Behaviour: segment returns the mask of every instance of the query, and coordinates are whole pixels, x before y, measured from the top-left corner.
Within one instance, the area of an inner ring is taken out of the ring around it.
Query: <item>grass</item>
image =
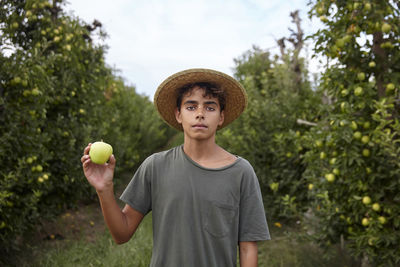
[[[151,216],[146,216],[144,220],[133,237],[128,243],[121,245],[116,245],[108,231],[104,231],[98,234],[94,242],[88,242],[83,238],[76,240],[71,240],[64,244],[55,244],[52,248],[44,250],[36,259],[32,266],[58,266],[62,267],[77,266],[132,266],[132,262],[136,266],[140,267],[149,266],[151,257],[152,241]]]

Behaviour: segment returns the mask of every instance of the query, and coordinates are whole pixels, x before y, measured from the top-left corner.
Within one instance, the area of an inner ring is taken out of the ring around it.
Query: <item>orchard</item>
[[[400,261],[400,129],[400,5],[398,1],[365,0],[353,1],[331,0],[313,0],[310,4],[309,18],[321,21],[323,27],[311,36],[304,36],[298,11],[290,14],[294,27],[290,35],[277,40],[280,55],[254,46],[235,59],[234,75],[245,87],[249,97],[249,106],[238,120],[217,133],[217,142],[229,151],[250,160],[259,179],[270,227],[292,225],[300,226],[309,238],[325,250],[325,255],[338,246],[363,266],[398,266]],[[95,193],[84,179],[79,159],[87,143],[101,140],[111,145],[118,162],[117,175],[127,171],[131,173],[146,156],[164,147],[176,133],[162,122],[148,98],[138,94],[104,62],[106,33],[97,19],[89,24],[64,12],[65,0],[40,0],[18,1],[4,0],[0,8],[0,256],[18,248],[24,236],[44,220],[53,218],[65,209],[93,199]],[[314,56],[327,63],[313,81],[309,72],[307,60],[301,56],[305,43],[311,41]],[[111,151],[103,145],[107,157]]]
[[[24,235],[37,226],[42,220],[51,218],[68,208],[93,198],[94,192],[83,178],[81,165],[79,160],[87,143],[103,139],[114,145],[116,157],[121,163],[116,176],[126,169],[131,171],[151,152],[163,146],[173,133],[162,122],[156,114],[148,98],[137,94],[133,87],[126,86],[121,78],[115,75],[113,70],[104,63],[105,46],[103,42],[105,35],[98,20],[89,25],[63,12],[64,1],[10,1],[6,0],[1,2],[0,11],[0,165],[0,255],[6,255],[12,248],[16,248]],[[144,149],[138,144],[146,144]]]

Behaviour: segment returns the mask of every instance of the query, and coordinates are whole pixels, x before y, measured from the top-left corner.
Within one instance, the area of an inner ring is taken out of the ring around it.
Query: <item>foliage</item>
[[[400,263],[398,248],[400,244],[400,200],[399,196],[400,182],[400,128],[399,117],[400,99],[399,95],[400,75],[400,30],[399,26],[400,6],[397,1],[380,1],[376,0],[354,1],[337,1],[319,0],[314,2],[310,15],[319,17],[326,27],[318,31],[314,36],[316,43],[315,52],[330,59],[330,63],[322,78],[320,87],[329,97],[328,105],[324,107],[326,115],[303,139],[304,145],[309,151],[306,155],[307,169],[304,176],[314,188],[310,192],[311,207],[318,220],[314,227],[316,239],[324,246],[339,242],[343,238],[353,256],[362,258],[375,266],[394,266]]]
[[[268,216],[274,220],[283,219],[296,219],[304,209],[307,199],[307,183],[301,178],[305,167],[301,157],[305,152],[298,142],[299,138],[308,126],[297,124],[299,118],[306,120],[318,112],[314,108],[314,102],[319,100],[311,90],[303,60],[299,58],[301,65],[301,83],[295,82],[298,74],[293,70],[291,62],[294,56],[294,51],[288,51],[281,60],[277,55],[273,60],[268,52],[255,47],[235,60],[236,64],[235,75],[247,90],[249,103],[247,109],[241,117],[226,129],[221,131],[218,136],[218,142],[230,151],[247,159],[252,164],[259,179],[266,209]]]
[[[133,88],[125,86],[122,82],[104,62],[105,47],[101,41],[105,36],[98,21],[88,25],[76,18],[66,15],[62,9],[63,1],[55,1],[49,2],[45,0],[16,1],[6,0],[0,5],[0,195],[0,241],[1,253],[5,252],[20,241],[20,237],[37,224],[40,219],[50,217],[66,208],[93,197],[94,192],[83,177],[80,161],[83,149],[88,142],[103,139],[113,145],[117,160],[121,160],[119,171],[133,168],[147,155],[164,144],[172,134],[156,115],[150,101],[146,97],[136,94]],[[96,37],[100,40],[97,45],[92,39]]]

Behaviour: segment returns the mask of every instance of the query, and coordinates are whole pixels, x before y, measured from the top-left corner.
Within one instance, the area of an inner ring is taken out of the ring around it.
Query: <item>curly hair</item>
[[[213,83],[205,82],[195,82],[197,83],[192,83],[184,85],[184,86],[177,89],[177,106],[178,110],[180,110],[182,102],[183,97],[187,94],[192,92],[194,88],[198,87],[199,88],[204,90],[204,97],[210,96],[218,99],[220,108],[220,111],[223,111],[225,106],[225,102],[226,94],[224,90],[223,90],[217,85]]]

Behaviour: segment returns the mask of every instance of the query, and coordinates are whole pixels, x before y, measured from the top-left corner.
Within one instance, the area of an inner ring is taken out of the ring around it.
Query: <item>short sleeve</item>
[[[132,179],[120,197],[120,199],[134,209],[145,215],[152,210],[152,206],[151,185],[151,181],[153,169],[153,158],[154,157],[150,156],[143,162],[137,170]]]
[[[249,169],[245,172],[242,183],[241,196],[239,211],[240,212],[239,219],[239,241],[255,241],[268,240],[270,239],[270,235],[267,223],[260,187],[257,177],[253,169],[249,163]]]

